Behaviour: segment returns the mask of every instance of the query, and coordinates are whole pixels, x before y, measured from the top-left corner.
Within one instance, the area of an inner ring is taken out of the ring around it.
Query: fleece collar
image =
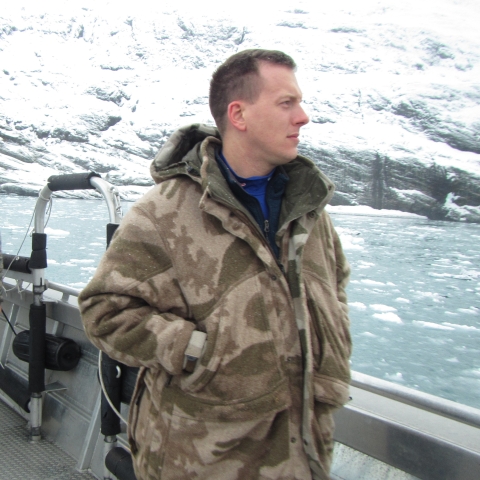
[[[225,180],[221,174],[215,159],[215,145],[221,145],[221,138],[217,127],[197,123],[183,127],[174,132],[157,154],[151,165],[150,170],[153,180],[157,183],[178,175],[187,175],[194,180],[202,183],[203,189],[209,187],[220,191],[231,198],[231,193],[224,190],[228,188]],[[281,219],[281,224],[285,225],[294,219],[308,212],[322,210],[332,197],[335,189],[333,182],[317,168],[313,162],[307,158],[300,155],[283,167],[290,180],[287,185],[282,206]],[[213,177],[219,177],[218,181],[213,180]],[[217,185],[218,182],[225,185]]]

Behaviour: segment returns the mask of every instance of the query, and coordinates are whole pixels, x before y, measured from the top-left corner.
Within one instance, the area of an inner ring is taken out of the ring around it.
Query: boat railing
[[[332,478],[386,478],[372,472],[359,475],[358,456],[362,458],[361,469],[376,468],[380,465],[412,475],[406,478],[458,480],[478,480],[480,476],[480,410],[357,372],[353,372],[351,386],[352,400],[335,414],[336,428],[335,434],[337,458],[332,470]],[[47,280],[45,295],[48,317],[55,322],[66,323],[68,330],[75,326],[78,335],[83,331],[76,301],[80,290]],[[33,294],[30,286],[26,291],[18,287],[19,283],[28,281],[28,274],[9,272],[6,285],[10,291],[6,298],[6,309],[12,313],[15,305],[21,305],[25,312]],[[85,353],[82,363],[83,368],[93,372],[96,364],[95,349]],[[82,447],[82,452],[94,452],[97,439],[97,435],[85,435],[90,443]],[[94,462],[97,454],[90,453],[79,459],[79,469],[87,468],[90,462]],[[99,420],[89,422],[90,427],[99,428]],[[55,401],[63,401],[65,394],[54,395]],[[353,469],[350,473],[344,471],[348,468]],[[99,393],[98,381],[95,387]],[[101,472],[99,463],[97,472]]]
[[[379,474],[378,468],[399,470],[410,476],[401,478],[418,478],[428,480],[478,480],[480,476],[480,410],[410,388],[354,371],[351,383],[352,400],[335,414],[336,459],[332,469],[332,477],[355,480],[387,478],[387,474]],[[5,327],[0,347],[0,358],[4,385],[12,385],[12,377],[23,391],[16,402],[26,411],[30,410],[30,423],[38,437],[41,424],[42,393],[49,391],[49,397],[43,396],[53,412],[46,416],[45,428],[50,437],[63,444],[77,432],[83,432],[67,449],[78,459],[77,469],[82,470],[90,468],[104,478],[109,478],[104,459],[114,443],[115,436],[103,432],[105,446],[101,454],[96,453],[99,446],[99,431],[104,414],[99,384],[90,380],[96,376],[98,352],[85,337],[76,300],[81,290],[50,281],[45,278],[46,252],[39,255],[32,242],[32,254],[30,258],[5,255],[7,268],[15,259],[19,266],[19,271],[9,270],[6,275],[5,310],[9,312],[14,325],[24,329],[32,326],[32,316],[27,310],[32,304],[45,306],[43,314],[49,330],[55,336],[64,332],[66,336],[74,337],[82,346],[82,356],[78,367],[70,372],[49,372],[47,376],[57,384],[64,382],[62,389],[53,390],[42,383],[36,390],[25,383],[32,377],[23,364],[9,354],[13,333]],[[36,233],[43,235],[44,214],[51,192],[63,188],[82,188],[86,183],[106,196],[111,228],[107,228],[107,246],[121,215],[117,192],[95,174],[86,178],[72,177],[72,185],[65,185],[65,178],[54,179],[42,191],[36,207],[35,227]],[[59,417],[64,418],[65,434],[58,431]],[[82,395],[81,401],[73,397],[67,388]],[[122,401],[124,415],[128,409],[127,401]],[[38,373],[43,383],[44,365]],[[28,391],[37,393],[28,402]],[[126,447],[126,441],[120,435],[119,442]],[[45,249],[45,241],[40,248]]]
[[[480,429],[480,410],[478,409],[410,388],[354,371],[352,375],[351,385],[373,393],[379,394],[385,397],[443,416],[475,427]]]

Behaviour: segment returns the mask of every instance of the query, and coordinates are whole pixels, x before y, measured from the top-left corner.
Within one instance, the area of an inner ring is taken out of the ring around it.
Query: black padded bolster
[[[137,478],[135,474],[133,466],[133,462],[131,454],[127,450],[122,447],[115,447],[109,451],[105,458],[105,465],[110,472],[114,474],[114,476],[120,480],[136,480]]]
[[[30,258],[28,257],[19,256],[7,254],[3,254],[4,270],[8,269],[16,272],[27,273],[31,273],[29,266]]]
[[[43,233],[32,233],[32,250],[29,265],[29,269],[42,269],[47,268],[47,254],[46,250],[47,240],[47,235]]]
[[[88,173],[83,173],[60,175],[56,175],[49,177],[48,182],[48,186],[51,191],[68,190],[75,190],[92,189],[96,188],[91,185],[90,180],[93,177],[101,177],[98,173],[92,172],[86,172]]]
[[[29,389],[30,393],[42,393],[45,389],[45,366],[46,344],[45,334],[46,328],[46,305],[43,303],[40,305],[31,304],[29,314],[30,331],[29,338]]]
[[[107,248],[109,246],[115,232],[119,226],[119,224],[109,223],[108,223],[106,227],[107,244]]]

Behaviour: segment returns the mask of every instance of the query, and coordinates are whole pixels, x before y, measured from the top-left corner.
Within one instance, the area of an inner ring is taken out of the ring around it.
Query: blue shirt
[[[260,204],[264,218],[265,219],[269,219],[269,211],[266,199],[266,194],[268,182],[269,182],[275,172],[275,170],[264,176],[254,176],[246,178],[237,175],[228,162],[221,151],[219,153],[221,160],[222,160],[241,186],[248,194],[256,198]]]
[[[269,175],[257,177],[251,177],[246,179],[238,176],[228,164],[220,149],[216,149],[216,155],[217,163],[230,188],[235,196],[250,213],[264,235],[271,247],[276,257],[279,257],[279,248],[276,243],[275,238],[278,227],[281,207],[283,195],[289,179],[288,176],[282,167],[275,168]]]

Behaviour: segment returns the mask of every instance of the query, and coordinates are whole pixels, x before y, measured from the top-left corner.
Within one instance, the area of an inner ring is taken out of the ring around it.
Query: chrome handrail
[[[387,397],[394,400],[461,422],[475,427],[480,429],[480,409],[478,409],[433,395],[402,386],[394,383],[371,376],[359,372],[353,371],[352,376],[351,385],[358,388]]]

